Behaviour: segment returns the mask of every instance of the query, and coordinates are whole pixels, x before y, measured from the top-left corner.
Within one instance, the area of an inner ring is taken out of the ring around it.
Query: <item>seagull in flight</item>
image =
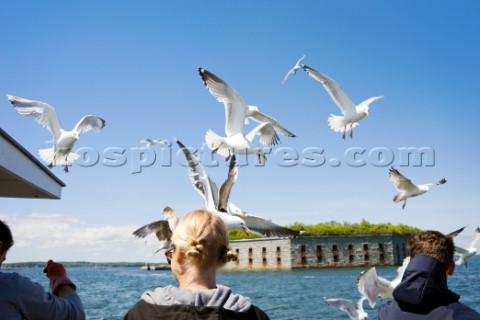
[[[256,154],[260,163],[262,158],[266,160],[265,154],[261,148],[252,142],[253,138],[258,134],[260,137],[260,143],[266,146],[272,146],[278,144],[280,140],[275,129],[276,126],[280,132],[292,136],[294,135],[282,127],[276,120],[265,115],[259,112],[257,107],[251,106],[249,109],[241,95],[221,79],[215,75],[200,67],[198,71],[208,91],[220,102],[224,104],[226,117],[225,128],[226,137],[222,137],[218,135],[211,130],[208,130],[205,137],[207,145],[212,151],[226,157],[227,162],[233,154]],[[249,117],[261,123],[252,130],[246,135],[244,135],[245,120]]]
[[[303,64],[300,62],[306,57],[305,53],[296,63],[294,67],[288,71],[288,72],[282,82],[283,85],[287,80],[288,78],[291,74],[295,75],[298,70],[302,67],[303,67]]]
[[[377,297],[386,298],[393,298],[393,291],[396,286],[400,283],[403,277],[406,268],[410,260],[410,257],[406,257],[403,261],[403,264],[397,270],[397,275],[394,279],[390,281],[384,278],[377,275],[375,266],[366,271],[361,273],[357,281],[357,286],[359,291],[369,302],[372,309],[376,303]]]
[[[476,245],[477,243],[480,239],[480,227],[477,227],[473,238],[467,248],[463,248],[456,246],[455,247],[455,254],[460,256],[460,258],[454,263],[457,265],[465,264],[465,267],[467,267],[467,260],[471,257],[475,255],[476,255],[477,251]]]
[[[141,227],[133,232],[134,235],[140,238],[144,238],[153,233],[154,233],[161,244],[160,248],[155,251],[154,254],[164,249],[169,249],[171,245],[171,239],[173,231],[176,227],[179,221],[179,217],[176,211],[171,208],[167,206],[163,209],[163,214],[167,220],[161,220],[150,223]]]
[[[206,209],[219,215],[225,223],[228,229],[242,229],[247,233],[252,232],[262,236],[271,237],[278,237],[295,236],[299,234],[297,231],[291,230],[280,226],[266,219],[248,214],[229,201],[230,194],[238,175],[238,171],[234,154],[232,157],[229,168],[228,177],[219,189],[214,181],[209,178],[205,169],[196,155],[183,145],[180,141],[176,140],[177,143],[186,156],[187,165],[190,181],[197,192],[204,198]]]
[[[393,201],[396,203],[403,201],[402,209],[404,209],[406,205],[407,199],[413,197],[421,195],[429,191],[432,186],[437,185],[445,184],[448,180],[444,178],[440,180],[435,184],[434,183],[430,183],[418,185],[413,184],[412,181],[404,176],[397,170],[392,166],[389,170],[390,181],[392,181],[395,187],[400,193],[394,196]]]
[[[55,109],[47,103],[23,98],[11,95],[7,95],[7,99],[11,102],[17,112],[24,116],[33,116],[37,122],[48,129],[54,138],[53,147],[39,150],[40,157],[47,163],[50,169],[57,164],[64,165],[64,171],[68,173],[68,166],[80,157],[79,155],[73,152],[72,149],[76,141],[80,139],[80,133],[92,130],[98,132],[106,125],[106,121],[99,117],[92,115],[87,115],[82,118],[71,131],[66,131],[61,128]]]
[[[166,140],[156,139],[151,139],[147,138],[142,140],[141,139],[140,143],[145,143],[146,145],[146,147],[150,148],[155,144],[167,144],[167,142]]]
[[[362,297],[358,300],[357,305],[357,309],[351,300],[339,298],[323,297],[324,302],[335,308],[337,308],[347,313],[351,320],[363,320],[368,319],[368,314],[364,311],[363,306],[363,301],[367,298]]]
[[[345,135],[347,131],[350,131],[350,138],[353,138],[353,128],[357,126],[359,121],[369,115],[369,105],[374,102],[384,98],[383,96],[378,96],[367,99],[356,106],[350,99],[340,86],[331,78],[310,67],[303,65],[302,67],[307,74],[322,84],[344,116],[331,115],[328,119],[330,128],[336,132],[343,132],[342,139],[345,139]]]
[[[224,222],[228,230],[235,229],[239,229],[244,230],[247,234],[251,232],[244,221],[239,217],[233,216],[227,212],[229,196],[237,175],[236,159],[235,154],[231,157],[228,176],[226,180],[220,189],[221,191],[215,192],[216,186],[208,176],[206,171],[198,158],[185,147],[180,141],[176,140],[177,143],[186,156],[187,168],[190,180],[197,191],[201,194],[205,201],[205,209],[219,216]]]

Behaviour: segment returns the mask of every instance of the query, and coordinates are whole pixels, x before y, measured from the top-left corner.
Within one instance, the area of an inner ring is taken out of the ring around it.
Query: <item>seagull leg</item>
[[[351,129],[350,135],[351,140],[353,137],[353,127],[352,129],[353,124],[350,124],[350,131]]]
[[[228,156],[226,157],[226,161],[229,161],[232,155],[231,156],[231,152],[229,148],[228,150],[229,153]]]
[[[48,168],[52,169],[53,167],[53,162],[49,164],[48,167]]]
[[[406,200],[405,198],[404,203],[402,207],[402,209],[404,209],[406,205],[407,199]]]
[[[344,128],[343,135],[342,134],[342,139],[345,139],[347,127],[347,123]]]
[[[69,172],[68,168],[68,165],[65,165],[64,170],[65,173],[68,173]]]
[[[260,153],[257,153],[257,156],[259,164],[261,164],[261,157]]]

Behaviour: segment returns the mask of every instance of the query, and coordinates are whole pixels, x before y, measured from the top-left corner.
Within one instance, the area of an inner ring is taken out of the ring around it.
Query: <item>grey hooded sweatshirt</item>
[[[131,320],[150,319],[257,319],[262,320],[269,319],[265,313],[251,303],[250,299],[238,294],[232,293],[231,289],[225,286],[218,285],[217,288],[208,290],[194,290],[184,289],[173,286],[161,287],[157,288],[153,291],[148,291],[143,294],[141,300],[126,314],[125,319]]]

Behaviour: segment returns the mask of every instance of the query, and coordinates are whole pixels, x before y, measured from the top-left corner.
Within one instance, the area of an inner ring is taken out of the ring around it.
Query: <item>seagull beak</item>
[[[251,230],[247,227],[248,228],[243,228],[244,232],[248,235],[251,235],[252,234]]]

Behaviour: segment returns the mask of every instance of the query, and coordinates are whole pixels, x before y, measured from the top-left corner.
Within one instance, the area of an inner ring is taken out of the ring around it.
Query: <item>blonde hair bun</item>
[[[237,255],[234,251],[230,250],[227,250],[225,253],[225,260],[224,262],[236,261],[238,260],[238,256]]]

